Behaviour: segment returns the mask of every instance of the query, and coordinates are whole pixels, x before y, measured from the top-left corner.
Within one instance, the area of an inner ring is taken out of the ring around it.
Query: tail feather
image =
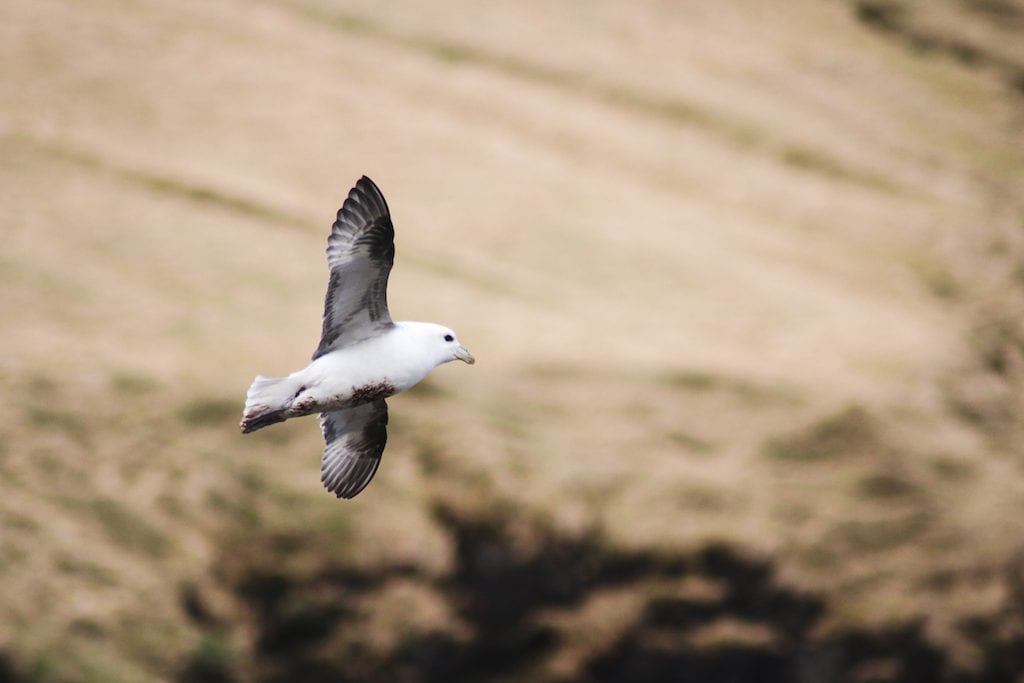
[[[242,433],[249,433],[270,425],[285,421],[289,417],[287,413],[295,394],[289,377],[275,378],[257,376],[248,390],[241,426]]]

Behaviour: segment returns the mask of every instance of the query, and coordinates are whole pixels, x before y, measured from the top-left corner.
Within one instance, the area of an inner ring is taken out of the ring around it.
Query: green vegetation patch
[[[120,395],[137,396],[151,392],[159,387],[159,382],[155,379],[146,375],[125,371],[113,373],[110,378],[111,389]]]
[[[899,188],[892,182],[882,175],[852,168],[818,150],[800,146],[787,146],[780,154],[781,161],[788,166],[828,177],[833,179],[852,182],[875,189],[888,192],[896,192]]]
[[[36,151],[56,159],[93,171],[97,171],[156,193],[167,195],[233,212],[268,223],[303,228],[312,228],[312,224],[303,218],[251,199],[239,196],[201,184],[193,183],[183,179],[147,170],[125,167],[111,160],[90,152],[26,139],[21,139]]]
[[[860,480],[857,485],[858,492],[866,497],[874,499],[894,499],[906,497],[919,491],[920,487],[906,477],[893,473],[873,473]]]
[[[228,683],[237,680],[232,671],[234,664],[234,653],[230,643],[227,638],[217,635],[206,635],[202,639],[178,679],[179,683]]]
[[[89,511],[112,540],[123,547],[132,551],[155,557],[166,557],[171,549],[170,541],[164,533],[119,501],[109,498],[96,498],[87,504]]]
[[[932,526],[930,516],[924,511],[914,511],[907,513],[888,516],[878,519],[864,519],[850,520],[840,523],[832,532],[836,538],[853,550],[859,552],[879,552],[891,549],[916,540]]]
[[[692,453],[696,453],[703,454],[712,452],[716,449],[714,443],[705,439],[687,432],[679,430],[674,430],[667,435],[668,439],[674,444]]]
[[[787,404],[795,404],[799,402],[797,398],[785,388],[760,385],[746,379],[698,370],[679,370],[658,375],[656,382],[671,388],[694,393],[708,393],[716,391],[730,393],[747,403],[754,404],[776,403]]]
[[[800,462],[832,461],[865,454],[876,453],[885,449],[876,420],[861,406],[853,405],[801,432],[773,438],[766,442],[765,451],[770,457],[781,460]]]
[[[79,415],[73,412],[61,409],[37,406],[30,406],[27,411],[28,420],[32,425],[41,429],[62,432],[80,444],[86,443],[88,436],[88,429],[85,420]]]
[[[204,427],[223,424],[233,421],[237,422],[241,414],[242,407],[238,400],[219,397],[198,397],[184,405],[178,412],[180,419],[187,424],[198,427]]]

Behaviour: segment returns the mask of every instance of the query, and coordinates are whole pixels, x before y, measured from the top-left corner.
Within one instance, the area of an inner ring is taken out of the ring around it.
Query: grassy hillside
[[[205,2],[17,0],[0,5],[0,174],[6,202],[0,218],[0,343],[0,681],[225,681],[1012,680],[1024,667],[1024,5],[1017,0],[793,1],[768,12],[764,3],[443,3],[288,0]],[[354,501],[342,503],[320,490],[318,466],[322,444],[314,419],[240,436],[237,426],[246,387],[254,374],[284,374],[302,365],[316,346],[326,274],[323,251],[333,214],[353,181],[366,172],[385,190],[396,221],[398,256],[389,294],[393,316],[450,324],[480,362],[438,369],[424,385],[391,401],[390,445],[374,483]]]

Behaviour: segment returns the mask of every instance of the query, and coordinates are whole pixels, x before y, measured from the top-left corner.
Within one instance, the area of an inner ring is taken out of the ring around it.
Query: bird
[[[292,418],[318,413],[325,444],[321,465],[321,480],[325,488],[340,499],[350,499],[360,493],[376,475],[387,440],[388,408],[386,398],[415,386],[437,366],[458,359],[472,366],[476,360],[449,327],[430,322],[392,321],[387,304],[387,284],[394,260],[394,230],[391,214],[382,192],[371,179],[363,175],[350,190],[333,223],[326,251],[329,273],[320,340],[309,365],[284,377],[256,376],[248,390],[240,428],[243,435]]]

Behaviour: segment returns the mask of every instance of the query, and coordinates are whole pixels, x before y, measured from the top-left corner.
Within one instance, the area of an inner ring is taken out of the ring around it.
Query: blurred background
[[[1024,3],[1017,0],[796,0],[789,2],[434,2],[9,0],[0,5],[0,172],[4,198],[0,221],[0,682],[538,681],[1021,681],[1024,664]],[[456,329],[479,363],[447,365],[391,404],[390,442],[376,481],[353,502],[336,501],[318,482],[322,439],[315,419],[296,420],[243,438],[237,430],[246,388],[255,374],[284,374],[304,365],[317,344],[327,272],[323,252],[335,210],[362,173],[382,186],[397,225],[397,259],[389,294],[394,318],[439,321]]]

